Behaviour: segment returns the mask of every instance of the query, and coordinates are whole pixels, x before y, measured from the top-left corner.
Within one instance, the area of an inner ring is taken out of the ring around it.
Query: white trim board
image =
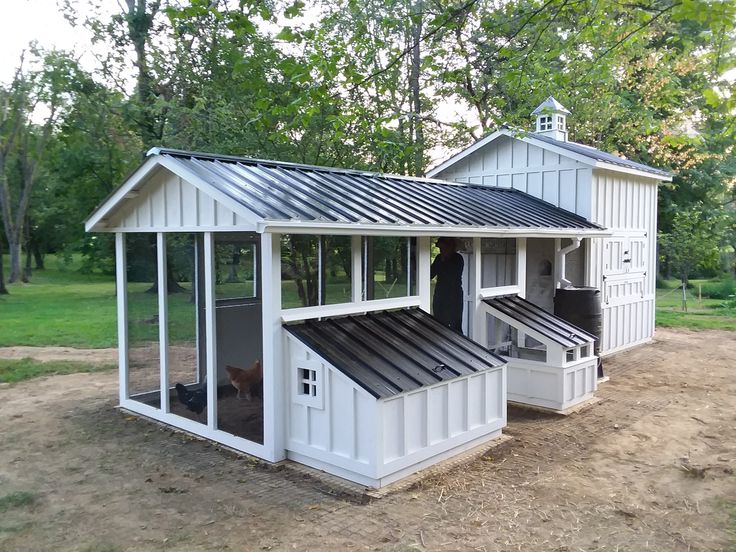
[[[85,232],[109,232],[117,230],[106,226],[107,219],[113,211],[117,209],[125,199],[137,197],[141,189],[148,185],[154,175],[161,170],[166,170],[185,181],[227,208],[234,213],[246,219],[253,228],[261,218],[241,204],[229,197],[195,174],[181,166],[176,160],[159,156],[155,156],[148,159],[115,191],[91,214],[85,222]],[[183,228],[171,229],[159,228],[146,228],[145,232],[168,231],[187,231]],[[217,227],[217,231],[227,231],[227,229]],[[203,231],[200,226],[197,231]]]

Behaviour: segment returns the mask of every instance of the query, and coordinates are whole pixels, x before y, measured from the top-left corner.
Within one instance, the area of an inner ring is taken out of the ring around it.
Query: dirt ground
[[[641,551],[736,550],[736,333],[659,330],[653,343],[608,359],[605,367],[611,379],[599,388],[600,402],[567,418],[510,408],[507,434],[514,438],[462,467],[423,480],[411,487],[365,503],[337,495],[320,482],[287,467],[270,468],[116,410],[116,373],[64,375],[0,387],[0,550],[358,550]],[[10,493],[26,493],[23,505],[2,502]]]

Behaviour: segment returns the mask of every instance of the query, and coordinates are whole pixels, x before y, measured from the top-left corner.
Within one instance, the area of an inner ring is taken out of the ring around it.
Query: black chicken
[[[207,404],[206,384],[201,387],[201,388],[190,391],[182,383],[177,383],[175,386],[179,401],[191,411],[199,416],[205,408]]]

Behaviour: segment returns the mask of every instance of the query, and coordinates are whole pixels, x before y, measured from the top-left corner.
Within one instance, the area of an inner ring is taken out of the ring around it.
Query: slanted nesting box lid
[[[387,398],[424,387],[502,366],[507,362],[469,339],[442,325],[430,315],[417,308],[397,310],[353,316],[309,321],[285,326],[285,329],[376,398]]]

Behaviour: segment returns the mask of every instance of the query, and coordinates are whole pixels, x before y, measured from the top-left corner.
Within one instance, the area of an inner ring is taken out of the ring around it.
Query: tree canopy
[[[82,251],[91,262],[87,266],[110,269],[110,240],[84,235],[81,222],[139,161],[147,148],[161,146],[416,175],[424,174],[428,166],[504,124],[531,129],[530,111],[551,93],[572,111],[569,138],[674,172],[674,183],[660,190],[659,230],[669,235],[682,225],[676,214],[695,209],[704,217],[717,213],[732,216],[721,228],[732,228],[736,178],[734,80],[736,0],[643,0],[631,3],[594,0],[339,0],[307,6],[300,0],[122,0],[113,16],[102,15],[91,0],[64,4],[65,15],[72,24],[87,26],[106,53],[92,71],[82,71],[73,54],[32,48],[20,62],[14,80],[0,85],[0,204],[4,226],[3,248],[11,255],[10,281],[21,278],[21,249],[34,253],[38,264],[46,251]],[[720,232],[722,243],[735,233]]]

